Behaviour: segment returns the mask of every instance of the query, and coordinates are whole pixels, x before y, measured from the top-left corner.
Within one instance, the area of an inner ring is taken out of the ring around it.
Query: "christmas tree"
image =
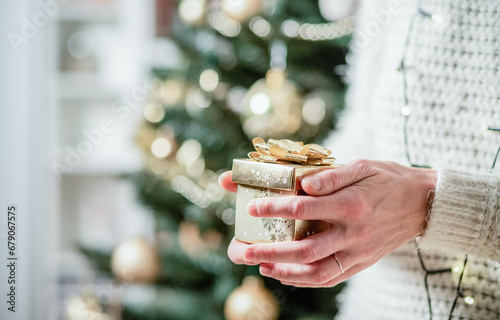
[[[137,132],[137,144],[143,148],[146,161],[144,171],[127,177],[136,184],[139,201],[154,213],[156,228],[155,243],[151,244],[142,239],[133,239],[117,247],[112,255],[84,249],[100,270],[108,272],[123,283],[139,283],[141,289],[134,295],[124,294],[121,304],[122,319],[263,319],[331,319],[337,311],[335,297],[341,288],[319,289],[301,289],[283,286],[275,280],[259,278],[258,267],[233,265],[227,257],[226,248],[234,233],[235,196],[222,189],[218,184],[219,173],[230,169],[234,158],[243,158],[252,149],[251,138],[258,136],[265,138],[286,138],[307,142],[320,142],[334,127],[336,116],[343,106],[344,85],[342,77],[349,34],[353,27],[353,18],[345,14],[330,21],[332,4],[324,1],[322,7],[314,0],[265,1],[261,0],[223,0],[219,1],[179,0],[169,37],[182,54],[182,62],[175,68],[153,67],[151,72],[156,84],[144,108],[145,121]],[[246,299],[254,304],[249,312],[244,306]],[[352,8],[338,8],[345,12],[350,12]]]

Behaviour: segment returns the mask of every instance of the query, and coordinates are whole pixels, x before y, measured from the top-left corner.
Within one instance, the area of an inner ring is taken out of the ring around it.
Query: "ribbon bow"
[[[310,144],[304,145],[303,142],[297,142],[286,139],[281,140],[269,139],[267,143],[261,138],[257,137],[252,140],[252,142],[256,151],[248,153],[248,156],[252,159],[258,161],[272,163],[298,163],[303,165],[326,166],[330,166],[334,164],[335,158],[330,157],[331,151],[317,144]]]

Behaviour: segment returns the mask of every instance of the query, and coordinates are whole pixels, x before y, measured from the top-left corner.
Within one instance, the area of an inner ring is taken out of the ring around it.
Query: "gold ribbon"
[[[330,157],[331,151],[317,144],[310,144],[304,145],[303,142],[297,142],[286,139],[281,140],[269,139],[267,143],[262,138],[258,137],[252,140],[252,142],[256,151],[248,153],[248,156],[252,159],[258,161],[272,163],[298,163],[303,165],[326,166],[330,166],[334,164],[335,158]]]

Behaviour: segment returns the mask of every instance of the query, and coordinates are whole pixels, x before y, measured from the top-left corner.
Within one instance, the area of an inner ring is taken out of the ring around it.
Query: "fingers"
[[[301,185],[306,194],[318,196],[327,195],[347,187],[375,174],[375,168],[371,163],[371,161],[363,160],[359,160],[350,162],[339,168],[335,169],[326,170],[304,177],[301,182]]]
[[[313,263],[331,255],[335,252],[345,248],[339,231],[332,228],[318,234],[311,236],[299,241],[281,242],[269,244],[256,244],[243,248],[244,252],[240,253],[244,263],[258,264],[263,263]]]
[[[317,288],[324,287],[333,287],[347,280],[354,275],[373,265],[376,262],[369,262],[357,264],[348,269],[346,272],[325,283],[321,284],[314,283],[310,282],[299,282],[285,281],[280,282],[285,285],[289,285],[297,287]]]
[[[247,210],[250,215],[258,217],[280,217],[292,219],[307,220],[325,220],[330,219],[332,215],[330,210],[327,210],[329,200],[324,197],[294,196],[283,197],[262,198],[251,200],[247,207]]]
[[[266,217],[280,217],[298,220],[321,220],[336,224],[345,224],[347,216],[350,222],[356,221],[364,216],[365,213],[370,211],[371,207],[370,203],[367,199],[360,196],[356,188],[345,188],[333,194],[325,196],[294,196],[254,199],[248,205],[247,210],[250,215],[261,218]]]
[[[237,190],[237,184],[233,182],[232,181],[232,172],[230,171],[226,171],[219,176],[219,184],[225,189],[231,192],[236,192]]]
[[[319,286],[327,284],[342,274],[340,267],[332,254],[330,256],[310,264],[291,264],[287,263],[269,264],[261,264],[260,268],[260,272],[263,276],[270,277],[283,282],[296,283],[300,284],[305,283]],[[344,260],[343,267],[345,268],[344,264],[349,262]],[[335,254],[340,255],[340,252]]]
[[[298,282],[285,280],[281,281],[282,284],[296,287],[311,288],[333,287],[347,280],[354,275],[367,268],[373,264],[359,264],[351,267],[346,272],[335,277],[329,281],[322,283],[317,283],[309,281]]]
[[[233,238],[228,248],[228,256],[233,263],[238,264],[256,265],[256,263],[249,262],[244,259],[244,255],[246,251],[251,245],[246,243],[241,242]]]

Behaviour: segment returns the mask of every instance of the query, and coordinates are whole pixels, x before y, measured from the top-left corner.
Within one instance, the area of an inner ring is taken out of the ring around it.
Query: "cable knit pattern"
[[[436,190],[425,233],[418,245],[424,250],[423,258],[428,269],[461,267],[466,253],[469,257],[462,283],[462,293],[475,299],[473,304],[466,304],[463,298],[459,298],[452,319],[470,320],[500,319],[500,160],[494,172],[489,172],[500,141],[500,133],[485,131],[484,126],[500,126],[500,0],[421,0],[421,10],[442,16],[444,23],[420,16],[416,20],[411,34],[407,58],[408,104],[412,111],[408,123],[408,136],[410,155],[413,163],[434,166],[438,172]],[[400,64],[411,17],[417,10],[417,1],[364,0],[359,8],[357,31],[348,60],[351,67],[348,77],[350,87],[347,97],[347,108],[340,122],[341,128],[326,142],[341,162],[359,158],[391,160],[408,165],[404,152],[403,118],[400,111],[404,103],[402,73],[396,71]],[[347,289],[340,298],[342,305],[338,320],[425,320],[430,318],[424,284],[424,272],[421,267],[413,243],[408,243],[366,270],[349,280]],[[447,320],[456,292],[458,273],[429,275],[429,288],[432,301],[433,320]]]
[[[422,247],[450,250],[454,250],[458,252],[467,252],[479,256],[489,257],[494,260],[500,261],[500,224],[498,220],[498,208],[497,203],[499,194],[498,175],[480,175],[446,169],[438,169],[438,181],[432,210],[424,238],[420,243]]]

